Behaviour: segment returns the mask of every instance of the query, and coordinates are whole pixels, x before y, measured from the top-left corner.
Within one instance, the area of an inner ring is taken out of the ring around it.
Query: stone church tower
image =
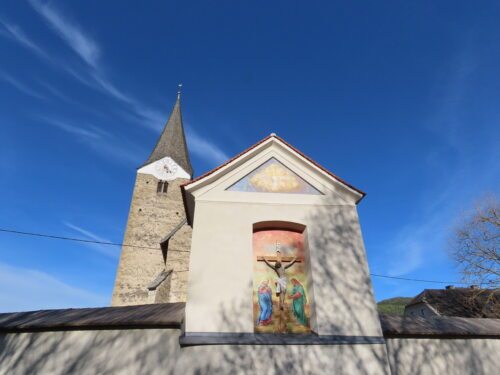
[[[188,153],[183,126],[179,93],[171,114],[151,154],[145,163],[138,169],[117,274],[112,299],[113,306],[168,302],[180,302],[186,300],[186,293],[192,228],[187,224],[180,186],[191,180],[193,172]]]

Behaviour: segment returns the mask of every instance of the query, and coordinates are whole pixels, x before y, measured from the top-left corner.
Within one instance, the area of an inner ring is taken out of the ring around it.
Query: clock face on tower
[[[188,173],[171,158],[169,157],[164,157],[164,158],[142,167],[138,171],[138,173],[142,173],[149,174],[154,176],[160,180],[170,181],[181,178],[184,179],[190,179],[191,177]]]
[[[157,162],[156,166],[156,170],[161,176],[167,180],[175,178],[176,175],[178,170],[178,166],[172,159],[168,158],[167,158]]]

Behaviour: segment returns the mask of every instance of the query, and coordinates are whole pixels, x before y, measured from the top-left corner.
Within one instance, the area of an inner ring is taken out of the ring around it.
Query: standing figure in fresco
[[[307,300],[304,289],[298,280],[292,277],[291,281],[293,286],[291,294],[288,298],[293,300],[292,305],[292,310],[295,317],[299,323],[305,326],[309,325],[305,310],[305,306],[307,302]]]
[[[276,284],[276,296],[279,297],[279,306],[280,310],[284,310],[287,285],[287,279],[286,275],[285,270],[291,267],[297,260],[296,256],[287,265],[283,266],[280,248],[280,244],[278,242],[276,245],[276,251],[277,259],[273,266],[264,256],[262,257],[264,261],[269,267],[275,271],[278,277]]]
[[[260,309],[260,313],[257,321],[257,325],[269,325],[272,321],[272,292],[269,286],[269,281],[264,279],[259,286],[258,291],[258,300]]]

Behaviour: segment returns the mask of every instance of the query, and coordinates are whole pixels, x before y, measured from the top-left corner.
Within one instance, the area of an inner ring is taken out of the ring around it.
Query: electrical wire
[[[137,248],[143,249],[160,250],[157,248],[134,245],[122,243],[117,243],[109,242],[70,237],[31,232],[8,229],[4,228],[0,228],[0,232],[22,235],[39,237],[53,239],[86,243],[105,245],[112,246],[119,246]],[[408,281],[429,283],[444,284],[450,285],[455,284],[462,284],[466,285],[467,283],[462,282],[450,281],[444,281],[409,278],[370,273],[371,276],[375,277]],[[167,251],[180,252],[191,252],[188,250],[180,250],[170,249]]]
[[[447,284],[448,285],[457,284],[461,284],[468,285],[468,283],[452,281],[441,281],[433,280],[417,279],[401,277],[391,276],[372,273],[370,273],[371,276],[383,278],[394,279],[408,281],[420,282],[431,283]]]
[[[159,250],[158,248],[143,246],[134,245],[122,243],[116,243],[104,241],[91,240],[87,239],[78,238],[61,236],[30,232],[22,231],[0,228],[0,232],[22,235],[33,236],[52,239],[71,241],[87,243],[104,245],[113,246],[120,246],[138,248],[144,249]],[[183,252],[190,252],[187,250],[179,250],[171,249],[168,251]]]

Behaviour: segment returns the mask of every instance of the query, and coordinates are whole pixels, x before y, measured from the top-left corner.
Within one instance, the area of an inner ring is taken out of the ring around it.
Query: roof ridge
[[[275,138],[297,153],[311,163],[341,183],[347,186],[363,196],[355,203],[357,203],[366,196],[365,192],[355,187],[330,171],[306,155],[274,133],[271,134],[228,160],[224,163],[193,179],[182,184],[181,187],[184,190],[185,187],[202,179],[212,174],[223,167],[229,164],[241,156],[255,148],[266,141],[271,138]]]

